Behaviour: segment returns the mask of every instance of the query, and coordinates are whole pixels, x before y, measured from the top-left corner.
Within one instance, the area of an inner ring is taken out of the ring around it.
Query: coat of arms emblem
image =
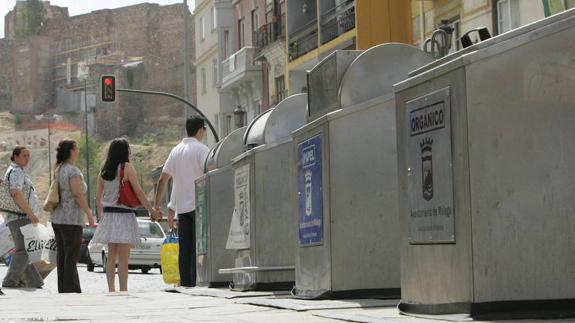
[[[313,210],[312,203],[312,172],[309,168],[304,174],[305,180],[305,214],[308,216],[312,215]]]
[[[434,192],[433,187],[433,174],[432,151],[433,139],[428,137],[421,141],[420,145],[421,149],[422,167],[422,189],[423,197],[426,201],[430,201],[433,197]]]

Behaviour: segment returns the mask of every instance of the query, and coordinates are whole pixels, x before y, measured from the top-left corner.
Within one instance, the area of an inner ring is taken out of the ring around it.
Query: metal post
[[[184,11],[183,15],[184,23],[184,51],[183,55],[184,63],[184,98],[188,101],[190,101],[190,91],[189,76],[190,72],[189,51],[189,10],[187,0],[184,0]],[[184,104],[185,114],[185,119],[187,119],[190,115],[188,106]]]
[[[144,94],[153,95],[164,96],[172,98],[184,103],[201,116],[205,121],[208,125],[211,131],[214,136],[216,142],[219,142],[219,137],[213,125],[205,115],[193,104],[187,100],[183,98],[173,94],[165,92],[153,91],[143,90],[125,89],[119,88],[115,91],[122,92]]]
[[[89,207],[91,208],[91,204],[90,183],[90,176],[89,153],[89,149],[88,126],[88,117],[87,94],[87,81],[88,80],[84,79],[84,93],[85,115],[85,138],[86,148],[85,146],[86,152],[86,172],[87,194],[87,198]]]

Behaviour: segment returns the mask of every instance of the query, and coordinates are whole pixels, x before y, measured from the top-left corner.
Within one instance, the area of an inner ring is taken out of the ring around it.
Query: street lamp
[[[52,180],[52,175],[51,154],[51,126],[53,121],[57,121],[61,119],[61,116],[54,114],[53,116],[49,117],[45,116],[42,114],[34,116],[35,119],[39,121],[44,120],[48,121],[48,153],[49,175],[49,183],[51,186]]]
[[[238,105],[234,111],[233,110],[235,124],[237,128],[240,128],[244,126],[244,123],[246,111],[243,109],[241,105]]]
[[[448,20],[441,20],[441,24],[438,27],[438,29],[444,31],[445,33],[445,43],[444,45],[448,52],[450,48],[451,49],[453,33],[454,33],[455,29],[451,26],[450,25]]]

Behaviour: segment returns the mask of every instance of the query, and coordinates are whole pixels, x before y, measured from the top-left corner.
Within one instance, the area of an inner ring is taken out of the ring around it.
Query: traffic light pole
[[[143,90],[123,89],[117,88],[116,91],[121,92],[133,93],[153,95],[170,97],[184,103],[190,107],[196,112],[205,120],[214,136],[216,142],[219,142],[219,137],[214,127],[207,117],[194,105],[190,102],[183,98],[173,94],[164,92],[153,91]]]
[[[85,77],[84,82],[84,91],[85,125],[85,140],[86,148],[85,146],[86,152],[86,167],[87,189],[87,201],[90,208],[92,207],[91,202],[90,178],[89,149],[90,149],[89,145],[88,128],[88,115],[87,92],[87,80]]]

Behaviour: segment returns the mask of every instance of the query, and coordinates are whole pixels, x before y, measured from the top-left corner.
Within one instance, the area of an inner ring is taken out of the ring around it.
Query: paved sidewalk
[[[308,301],[294,300],[284,293],[273,295],[265,294],[260,296],[256,293],[244,296],[225,290],[185,289],[107,294],[53,294],[45,290],[23,290],[5,289],[6,296],[0,296],[0,322],[53,322],[72,321],[77,323],[84,322],[249,322],[287,322],[307,323],[322,322],[357,322],[378,323],[382,322],[397,323],[427,323],[443,321],[400,316],[392,300],[350,300],[328,301]],[[540,322],[552,322],[552,320],[542,321],[522,320],[524,321],[505,321],[506,323],[519,322],[523,323]],[[575,323],[575,320],[561,320],[560,323]],[[290,307],[293,309],[283,309],[278,307]],[[267,304],[268,306],[253,304]],[[469,321],[464,318],[460,321]],[[213,296],[201,296],[209,294]]]
[[[129,274],[129,291],[136,292],[160,291],[171,286],[165,284],[162,279],[159,269],[153,269],[147,274],[142,274],[140,270],[131,270]],[[107,292],[107,287],[106,276],[101,267],[97,267],[94,272],[88,272],[85,264],[79,264],[78,269],[79,277],[83,294],[99,294]],[[42,292],[47,293],[57,294],[57,273],[55,268],[45,280],[45,284]],[[4,265],[0,265],[0,282],[5,276],[8,268]],[[116,287],[119,284],[116,278]]]
[[[315,316],[310,312],[300,312],[243,304],[237,304],[231,299],[201,296],[193,296],[172,292],[149,292],[108,294],[50,295],[43,292],[15,293],[7,289],[7,296],[0,297],[0,322],[56,322],[61,321],[88,322],[334,322],[334,320]]]

